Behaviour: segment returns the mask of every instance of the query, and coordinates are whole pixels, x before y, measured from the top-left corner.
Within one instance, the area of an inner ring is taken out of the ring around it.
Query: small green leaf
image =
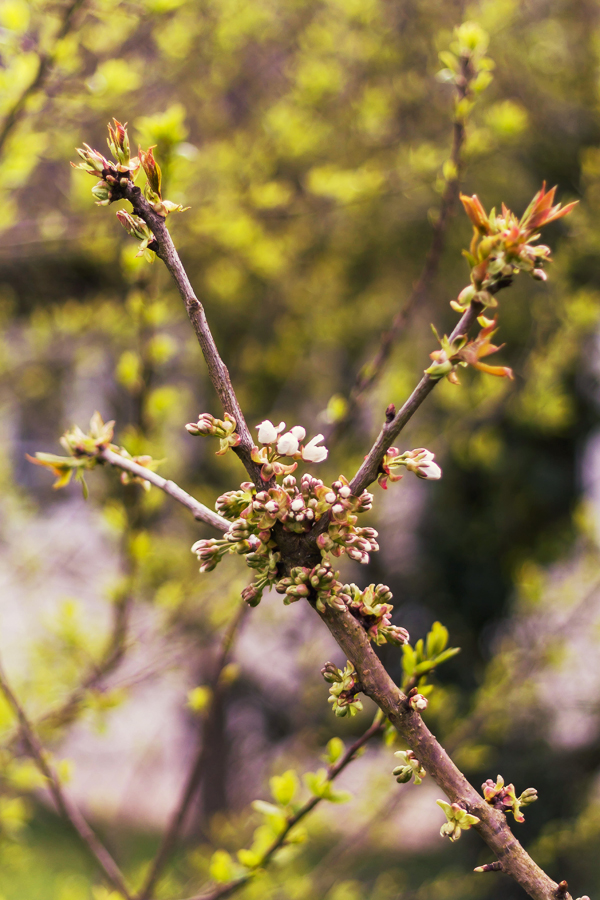
[[[439,621],[435,621],[432,626],[426,638],[426,654],[429,659],[436,656],[446,648],[448,640],[448,629],[443,626]]]
[[[415,653],[412,647],[408,644],[404,644],[402,648],[403,656],[403,660],[402,660],[404,675],[407,680],[409,678],[414,674],[417,662]]]
[[[209,872],[212,879],[220,883],[225,883],[231,881],[235,876],[235,872],[234,863],[229,853],[223,850],[216,850],[212,857],[209,868]]]
[[[273,776],[270,780],[271,793],[276,802],[283,806],[286,806],[291,803],[300,785],[298,776],[295,770],[291,769],[285,772],[280,776]]]
[[[255,868],[261,863],[261,857],[256,852],[246,849],[240,849],[237,854],[239,862],[246,867],[251,869]]]
[[[320,769],[316,772],[309,772],[304,774],[304,782],[313,795],[322,798],[327,788],[327,773],[325,769]]]
[[[344,742],[338,737],[332,737],[328,743],[326,748],[327,752],[325,758],[330,765],[334,765],[342,756],[345,750]]]

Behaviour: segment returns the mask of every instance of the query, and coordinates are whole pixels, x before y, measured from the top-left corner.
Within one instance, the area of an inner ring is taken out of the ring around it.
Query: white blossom
[[[327,458],[328,454],[327,448],[317,446],[317,444],[325,438],[322,434],[318,434],[307,444],[302,448],[302,457],[305,461],[317,463],[323,461]]]
[[[281,422],[277,428],[273,424],[270,420],[265,420],[257,426],[259,443],[264,444],[270,444],[277,440],[278,434],[285,429],[285,423]]]
[[[293,434],[296,439],[300,442],[305,438],[306,434],[306,430],[301,426],[295,426],[289,430]]]
[[[436,480],[440,479],[442,475],[442,471],[438,464],[434,462],[434,454],[430,451],[426,449],[419,450],[421,451],[412,451],[416,454],[418,452],[418,456],[414,457],[414,462],[408,468],[412,469],[418,477],[429,480]]]
[[[299,446],[299,439],[294,435],[293,430],[282,435],[277,442],[277,452],[283,456],[292,456],[298,452]],[[303,431],[305,431],[298,426],[295,428]]]
[[[423,479],[432,480],[436,480],[440,479],[442,475],[442,471],[439,465],[433,461],[428,461],[423,464],[419,464],[418,470],[416,474]]]

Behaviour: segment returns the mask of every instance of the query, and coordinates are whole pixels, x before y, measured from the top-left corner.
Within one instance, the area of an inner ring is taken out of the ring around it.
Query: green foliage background
[[[168,221],[251,424],[266,418],[304,424],[311,434],[334,425],[359,369],[373,357],[382,332],[406,301],[428,250],[451,145],[452,89],[434,78],[456,25],[468,18],[489,32],[495,79],[476,104],[467,128],[465,192],[478,194],[487,209],[502,202],[520,213],[543,180],[559,186],[560,200],[581,199],[577,212],[548,235],[555,259],[547,285],[522,278],[500,297],[502,361],[515,369],[514,383],[465,372],[460,389],[443,382],[402,436],[402,448],[428,446],[443,464],[444,479],[428,487],[403,530],[417,529],[416,561],[387,571],[384,557],[351,577],[391,584],[399,621],[418,639],[439,618],[464,652],[446,667],[427,715],[476,785],[499,770],[521,790],[534,783],[541,795],[518,834],[555,879],[567,878],[575,895],[600,891],[597,857],[600,811],[597,803],[598,729],[576,750],[552,742],[536,675],[563,662],[577,636],[578,605],[597,576],[596,540],[582,495],[580,465],[584,444],[597,426],[597,325],[600,294],[598,103],[600,28],[596,4],[563,0],[463,3],[443,0],[167,0],[83,2],[66,37],[55,45],[65,3],[6,0],[0,3],[0,117],[7,115],[35,75],[40,53],[51,53],[52,68],[43,91],[33,92],[1,149],[0,354],[2,529],[8,542],[12,528],[66,501],[50,491],[47,474],[24,463],[24,452],[55,450],[57,437],[74,419],[84,426],[94,409],[117,421],[117,436],[130,452],[167,459],[161,470],[208,504],[242,477],[235,457],[215,458],[210,443],[190,438],[181,426],[202,411],[219,412],[181,303],[160,262],[148,267],[109,210],[92,206],[90,179],[67,165],[82,140],[102,149],[107,119],[120,118],[143,145],[155,144],[170,199],[192,208]],[[155,605],[166,642],[192,636],[201,673],[245,581],[242,568],[200,577],[188,548],[203,532],[161,496],[120,485],[113,473],[93,474],[90,504],[102,510],[121,558],[121,574],[105,602]],[[407,853],[366,832],[356,854],[339,852],[328,879],[320,862],[338,839],[332,820],[314,817],[307,844],[241,893],[247,898],[518,898],[520,889],[501,878],[469,875],[469,869],[488,858],[471,833],[455,847],[437,841]],[[36,798],[32,772],[13,773],[2,756],[0,897],[4,900],[109,900],[75,840]],[[462,213],[451,220],[440,276],[425,302],[413,313],[383,375],[350,426],[337,431],[322,477],[355,472],[390,402],[401,403],[422,371],[433,342],[428,322],[448,331],[456,320],[448,304],[469,278],[460,251],[470,239],[470,225]],[[204,810],[159,888],[158,897],[186,896],[198,888],[214,849],[243,847],[254,822],[235,800],[230,768],[215,759],[205,779]],[[52,635],[29,649],[31,663],[18,688],[37,715],[73,688],[82,670],[101,657],[104,635],[90,633],[76,604],[60,608]],[[299,691],[308,729],[273,696],[252,699],[258,722],[269,719],[273,743],[285,737],[287,759],[312,766],[326,740],[336,732],[314,669]],[[122,823],[99,823],[131,877],[140,878],[158,836]],[[402,482],[381,496],[380,542],[393,556]],[[126,691],[88,692],[78,711],[89,718],[127,701]],[[228,691],[229,711],[249,702],[253,673],[245,671]],[[577,703],[578,686],[565,676],[555,703]],[[372,796],[373,812],[397,786],[391,776]],[[545,631],[558,609],[572,625]],[[399,654],[386,648],[386,662],[399,678]],[[359,733],[367,720],[351,721],[343,737]],[[9,736],[13,723],[2,706],[0,724]],[[216,744],[227,742],[227,709]],[[67,722],[44,735],[56,743]],[[253,792],[262,797],[266,787],[259,777]]]

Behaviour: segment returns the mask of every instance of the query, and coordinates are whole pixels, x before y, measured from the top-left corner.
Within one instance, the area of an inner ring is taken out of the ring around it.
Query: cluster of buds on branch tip
[[[85,143],[75,150],[82,160],[79,164],[71,163],[74,167],[100,179],[91,190],[97,205],[106,206],[123,198],[122,188],[134,183],[140,169],[144,171],[147,179],[143,189],[144,195],[154,211],[165,219],[169,213],[186,209],[179,204],[163,199],[161,191],[162,173],[153,155],[153,146],[146,152],[140,146],[137,157],[131,157],[127,125],[113,119],[113,123],[108,125],[109,136],[107,140],[109,149],[115,161],[109,160],[101,153]],[[152,261],[158,245],[148,226],[137,216],[131,215],[123,211],[119,211],[116,215],[127,232],[141,241],[138,256],[144,256],[148,261]]]
[[[515,821],[521,823],[525,821],[524,815],[520,811],[521,807],[525,807],[538,799],[536,788],[527,788],[517,799],[514,784],[505,785],[504,780],[499,774],[495,784],[492,779],[487,779],[482,786],[482,791],[486,802],[496,809],[498,809],[506,813],[510,811],[513,814]]]
[[[84,475],[86,470],[90,470],[103,463],[100,454],[105,450],[109,450],[154,472],[162,462],[147,455],[132,457],[124,448],[112,443],[115,421],[104,422],[99,413],[95,412],[90,421],[89,432],[85,432],[76,425],[66,431],[60,439],[61,445],[69,455],[65,457],[49,453],[37,452],[34,457],[27,455],[27,459],[31,462],[49,469],[56,477],[53,487],[57,489],[64,487],[70,482],[72,476],[81,483],[84,497],[89,495]],[[148,491],[150,487],[149,482],[124,470],[121,474],[122,484],[139,483]]]
[[[396,482],[402,479],[403,475],[394,475],[392,469],[403,467],[415,474],[420,478],[428,480],[439,480],[442,475],[442,470],[434,460],[434,454],[425,448],[421,448],[401,453],[397,447],[390,447],[381,461],[378,482],[383,489],[387,489],[387,481]]]
[[[457,301],[452,301],[452,307],[462,313],[472,301],[479,303],[486,307],[496,306],[495,292],[510,283],[513,276],[522,270],[537,280],[546,280],[544,264],[551,261],[549,247],[535,243],[540,236],[538,230],[570,213],[576,205],[574,201],[563,207],[559,204],[553,205],[556,187],[547,192],[545,182],[536,194],[520,220],[503,203],[499,214],[493,209],[488,215],[476,195],[470,196],[461,195],[461,200],[473,227],[473,237],[469,250],[464,252],[471,269],[471,284],[461,292]]]
[[[214,436],[220,438],[220,448],[215,454],[220,456],[223,455],[231,448],[237,447],[241,440],[241,436],[235,432],[237,425],[235,418],[228,413],[224,413],[224,420],[218,419],[208,413],[204,413],[199,416],[197,423],[188,423],[185,427],[189,434],[196,436]]]

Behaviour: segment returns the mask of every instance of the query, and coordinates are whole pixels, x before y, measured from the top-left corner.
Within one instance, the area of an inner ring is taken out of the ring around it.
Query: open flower
[[[259,443],[264,444],[270,444],[277,440],[278,435],[285,429],[285,423],[281,422],[277,428],[273,424],[270,420],[265,420],[257,426]]]
[[[282,435],[277,442],[277,452],[283,456],[293,456],[298,452],[299,446],[299,441],[292,431],[290,431]]]
[[[328,455],[328,448],[317,446],[324,438],[323,434],[318,434],[302,448],[302,459],[306,461],[316,463],[324,461]]]

